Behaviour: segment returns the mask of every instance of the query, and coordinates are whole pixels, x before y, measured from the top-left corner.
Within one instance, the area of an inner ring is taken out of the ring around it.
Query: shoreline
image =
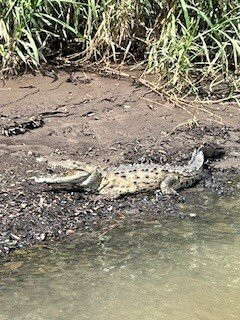
[[[219,104],[208,108],[211,112],[224,119],[224,125],[220,125],[209,113],[199,110],[197,123],[190,128],[190,117],[189,113],[171,105],[144,87],[140,87],[121,79],[103,78],[95,74],[87,74],[92,81],[84,83],[67,83],[68,74],[61,72],[57,81],[52,83],[50,78],[28,75],[15,79],[6,81],[5,87],[11,89],[1,92],[0,100],[1,110],[0,126],[4,127],[14,125],[32,116],[44,114],[44,124],[38,128],[28,129],[26,133],[9,136],[0,135],[0,159],[2,164],[0,198],[0,255],[8,254],[16,249],[67,237],[74,235],[83,229],[88,231],[102,229],[116,220],[133,219],[150,215],[157,216],[166,215],[182,218],[178,210],[178,203],[193,192],[201,192],[205,187],[210,188],[215,192],[227,192],[236,188],[228,185],[228,176],[237,176],[240,168],[240,109],[232,103]],[[114,201],[100,200],[95,202],[94,195],[81,194],[77,192],[57,191],[45,186],[36,185],[30,178],[35,175],[46,173],[46,165],[36,162],[36,158],[73,159],[98,164],[117,165],[121,163],[148,162],[182,164],[191,156],[192,150],[204,143],[206,147],[205,176],[200,183],[193,187],[182,191],[179,198],[166,199],[158,198],[158,192],[153,192],[127,196]],[[148,100],[141,98],[147,96]]]

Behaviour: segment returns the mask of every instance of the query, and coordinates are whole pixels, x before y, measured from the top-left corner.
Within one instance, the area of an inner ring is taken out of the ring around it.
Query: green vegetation
[[[199,93],[204,84],[208,84],[208,90],[212,91],[220,83],[228,84],[231,93],[240,87],[238,79],[240,56],[240,4],[238,0],[112,0],[0,0],[0,60],[3,70],[16,70],[20,67],[37,68],[41,62],[59,61],[69,61],[78,64],[88,61],[106,63],[124,63],[141,65],[144,70],[143,75],[156,72],[157,76],[156,88],[170,88],[178,93],[185,94],[192,92]]]
[[[78,25],[74,26],[74,19],[80,19],[80,15],[77,15],[77,6],[75,5],[76,12],[72,11],[74,5],[72,1],[50,0],[1,0],[0,5],[0,54],[1,64],[3,68],[11,68],[16,69],[20,66],[24,65],[31,68],[35,68],[39,66],[40,62],[49,59],[63,48],[69,39],[76,35],[80,40],[81,36],[76,31]]]

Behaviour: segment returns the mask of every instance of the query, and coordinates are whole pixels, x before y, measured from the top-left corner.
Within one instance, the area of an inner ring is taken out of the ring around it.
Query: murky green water
[[[225,320],[240,319],[240,204],[239,195],[219,197],[204,194],[200,194],[197,199],[192,199],[192,205],[180,208],[196,217],[184,220],[171,218],[129,226],[116,227],[104,236],[93,242],[89,241],[83,245],[81,241],[68,244],[61,244],[50,250],[38,250],[25,256],[18,255],[18,260],[24,261],[24,265],[16,272],[0,275],[0,320],[15,320],[60,320],[70,319],[119,320]]]

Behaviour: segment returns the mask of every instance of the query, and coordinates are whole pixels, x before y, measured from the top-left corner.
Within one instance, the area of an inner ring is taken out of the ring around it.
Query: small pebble
[[[197,216],[196,213],[190,213],[189,216],[192,217],[196,217]]]

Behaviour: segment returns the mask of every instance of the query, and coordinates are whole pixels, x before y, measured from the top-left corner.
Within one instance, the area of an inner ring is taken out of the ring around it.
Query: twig
[[[29,93],[22,97],[16,100],[6,103],[1,105],[1,107],[4,107],[20,101],[23,100],[30,95],[32,95],[37,93],[41,90],[39,89],[38,89],[34,92]]]
[[[140,97],[140,98],[145,100],[151,103],[158,105],[162,107],[162,106],[170,110],[172,109],[170,108],[164,104],[158,102],[151,99],[147,98],[143,96]]]

